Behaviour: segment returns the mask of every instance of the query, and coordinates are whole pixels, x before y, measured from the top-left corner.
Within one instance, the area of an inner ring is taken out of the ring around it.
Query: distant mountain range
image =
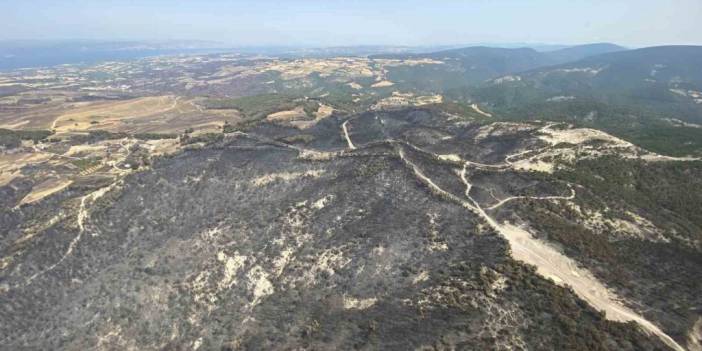
[[[702,46],[666,46],[629,50],[621,46],[609,43],[599,43],[566,47],[548,46],[513,48],[478,46],[460,48],[393,46],[358,46],[319,48],[269,47],[232,48],[221,43],[205,41],[179,41],[157,42],[125,41],[102,42],[96,41],[0,41],[0,69],[49,66],[68,63],[91,63],[108,60],[136,59],[149,56],[196,53],[233,52],[248,54],[260,54],[285,58],[349,56],[368,56],[371,60],[392,59],[408,59],[429,60],[443,64],[401,65],[388,67],[386,78],[393,83],[393,90],[444,94],[447,98],[459,101],[471,100],[488,104],[496,108],[509,108],[547,102],[553,103],[587,99],[615,106],[625,106],[629,109],[644,109],[649,112],[697,122],[702,121],[702,69]]]
[[[409,59],[426,60],[424,65],[388,67],[387,79],[393,82],[392,91],[413,91],[421,93],[441,93],[448,102],[476,104],[495,114],[515,120],[532,119],[563,120],[583,126],[602,129],[634,141],[648,148],[668,153],[688,154],[702,146],[702,81],[702,46],[663,46],[638,49],[628,49],[610,43],[599,43],[539,52],[532,48],[498,48],[482,46],[445,50],[430,53],[373,55],[372,59]]]
[[[702,62],[702,46],[660,46],[612,53],[588,57],[573,63],[564,64],[560,69],[573,69],[591,67],[597,68],[600,72],[592,76],[591,83],[595,87],[601,88],[606,87],[626,87],[648,85],[654,82],[676,84],[690,83],[695,84],[702,83],[702,70],[700,66]]]
[[[233,52],[248,54],[260,54],[287,58],[304,57],[318,57],[351,56],[404,57],[412,55],[430,57],[436,55],[445,55],[461,57],[470,65],[469,58],[481,61],[495,61],[495,65],[503,67],[491,71],[498,72],[535,68],[547,64],[563,63],[596,54],[625,49],[613,44],[598,44],[575,46],[536,44],[486,44],[464,48],[453,45],[410,46],[372,45],[325,47],[263,46],[239,47],[219,42],[190,40],[184,41],[107,41],[85,40],[0,40],[0,70],[51,66],[61,64],[92,63],[110,60],[136,59],[149,56],[196,53]]]
[[[543,67],[519,73],[512,72],[507,76],[498,77],[479,89],[477,95],[494,103],[511,101],[511,104],[520,104],[528,101],[545,100],[560,96],[570,99],[585,98],[622,105],[646,107],[656,113],[674,113],[677,118],[702,120],[702,54],[702,46],[662,46],[648,48],[607,53],[588,57],[576,61],[554,66]]]
[[[468,83],[476,83],[499,76],[511,73],[531,70],[536,68],[560,64],[585,58],[589,56],[626,50],[622,46],[606,43],[601,43],[570,47],[551,51],[541,52],[531,48],[499,48],[480,46],[455,49],[422,54],[395,54],[375,55],[370,57],[377,59],[429,59],[442,61],[448,63],[452,68],[454,78],[460,77],[459,86]],[[420,79],[427,79],[421,75]]]

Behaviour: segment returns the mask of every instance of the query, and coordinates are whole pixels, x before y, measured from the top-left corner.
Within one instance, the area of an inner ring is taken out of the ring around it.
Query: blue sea
[[[0,44],[0,70],[4,71],[23,68],[31,68],[48,67],[65,64],[90,64],[108,61],[130,60],[154,56],[186,54],[202,54],[227,51],[222,49],[111,49],[84,47],[78,47],[74,45],[57,45],[41,46],[31,45],[24,47],[16,45],[9,46]]]

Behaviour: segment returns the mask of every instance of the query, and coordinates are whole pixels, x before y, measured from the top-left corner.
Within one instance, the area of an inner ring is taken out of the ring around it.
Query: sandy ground
[[[512,196],[499,201],[495,204],[484,209],[488,210],[492,210],[500,207],[506,203],[514,200],[521,199],[544,200],[571,200],[575,198],[575,191],[571,188],[571,194],[567,196]]]
[[[358,90],[362,89],[363,87],[363,86],[355,82],[351,82],[347,84],[347,85],[353,89]]]
[[[305,118],[306,116],[303,107],[298,107],[292,110],[282,111],[271,114],[266,117],[267,120],[277,122],[286,121],[290,121],[298,119]]]
[[[74,110],[60,116],[52,123],[51,128],[59,132],[94,129],[103,129],[114,130],[119,123],[124,119],[135,119],[144,118],[152,115],[166,112],[173,109],[177,106],[177,102],[176,98],[168,96],[162,97],[151,97],[141,98],[125,101],[101,103],[96,104]]]
[[[392,82],[387,80],[383,80],[381,81],[380,81],[371,85],[372,88],[379,88],[392,86],[395,84]]]
[[[52,154],[28,152],[19,152],[15,153],[0,153],[0,186],[4,186],[17,177],[21,176],[20,170],[25,166],[33,164],[37,164],[45,162],[52,158]]]
[[[550,162],[546,162],[539,160],[535,160],[531,158],[529,158],[522,160],[518,161],[513,164],[514,168],[518,170],[528,171],[532,171],[548,173],[553,173],[555,169],[555,165]]]
[[[619,298],[599,281],[588,271],[582,268],[578,267],[577,263],[550,245],[540,240],[533,238],[531,234],[523,229],[508,223],[499,224],[490,218],[491,225],[509,241],[512,252],[514,258],[533,265],[537,267],[537,272],[541,275],[552,279],[560,285],[568,285],[582,298],[598,310],[604,311],[608,319],[621,322],[634,321],[638,323],[649,332],[657,336],[673,349],[680,350],[685,350],[655,325],[621,303]]]
[[[391,96],[378,100],[370,109],[379,110],[387,108],[391,108],[407,106],[420,106],[432,104],[437,104],[443,102],[443,95],[438,95],[416,96],[411,93],[403,93],[395,91]]]
[[[542,134],[540,138],[551,145],[555,145],[560,143],[581,144],[589,141],[598,140],[607,142],[613,147],[627,148],[634,147],[634,145],[630,143],[599,130],[587,128],[561,129],[553,129],[551,125],[541,129]]]
[[[691,161],[698,161],[702,159],[698,157],[687,156],[683,157],[678,157],[666,156],[657,154],[649,153],[651,154],[641,155],[639,158],[646,161],[655,162],[678,161],[682,162]]]
[[[531,124],[526,123],[504,122],[496,122],[480,127],[479,131],[475,137],[475,141],[479,142],[490,137],[496,137],[515,134],[527,131],[531,131],[537,129],[537,127]]]
[[[6,111],[0,111],[0,128],[15,129],[49,129],[53,121],[60,115],[73,106],[81,104],[72,104],[68,105],[61,103],[53,103],[45,105],[22,108]]]
[[[414,105],[416,106],[420,106],[432,104],[438,104],[443,102],[443,96],[441,95],[430,95],[428,96],[418,96],[414,101]]]
[[[316,125],[319,121],[332,115],[334,110],[333,107],[321,103],[314,115],[314,119],[309,119],[309,116],[305,112],[303,107],[299,106],[292,110],[282,111],[271,114],[266,117],[266,119],[273,122],[286,123],[291,125],[299,129],[306,129]]]
[[[354,309],[361,310],[366,309],[373,306],[377,302],[377,298],[369,298],[363,299],[355,298],[347,296],[343,296],[343,301],[344,309]]]
[[[310,170],[303,172],[284,172],[268,174],[252,179],[251,183],[255,186],[260,187],[264,186],[276,181],[288,181],[295,180],[300,178],[307,177],[317,178],[324,174],[324,169],[319,169],[317,170]]]
[[[460,156],[456,154],[441,154],[443,155],[438,155],[438,158],[441,160],[455,162],[462,162],[462,160]]]
[[[328,105],[322,104],[321,103],[318,109],[315,113],[315,116],[317,120],[319,120],[331,116],[334,110],[334,108]]]
[[[317,73],[322,77],[342,77],[347,79],[351,79],[363,77],[371,77],[380,78],[384,77],[386,71],[385,67],[402,66],[431,65],[437,65],[444,64],[444,62],[430,59],[418,59],[398,60],[384,59],[370,60],[366,58],[352,57],[336,57],[338,58],[315,59],[310,58],[294,60],[282,60],[266,64],[260,67],[256,68],[255,72],[261,73],[271,71],[280,72],[282,79],[287,80],[303,78],[309,76],[310,74]]]
[[[303,59],[287,61],[280,61],[272,63],[258,69],[259,72],[277,71],[281,73],[281,77],[285,80],[297,79],[306,77],[311,74],[318,73],[323,77],[327,77],[332,75],[350,77],[372,77],[378,74],[370,67],[368,59],[362,58],[334,58],[330,59]]]
[[[234,110],[204,110],[198,105],[192,101],[187,101],[177,96],[161,96],[157,97],[147,97],[115,102],[101,102],[81,105],[64,112],[54,119],[49,128],[54,130],[58,133],[94,130],[105,130],[113,132],[124,132],[179,133],[188,128],[192,128],[196,130],[213,131],[218,130],[225,121],[234,122],[240,120],[240,114]]]
[[[78,178],[88,176],[98,171],[104,176],[111,175],[119,178],[134,171],[127,168],[117,166],[129,156],[131,147],[137,143],[142,150],[146,149],[151,156],[170,154],[174,153],[181,149],[181,145],[177,139],[165,139],[144,141],[128,138],[123,139],[107,140],[87,145],[74,145],[62,153],[55,153],[43,143],[28,145],[18,152],[6,152],[0,153],[0,186],[4,185],[16,178],[25,177],[30,177],[34,184],[31,190],[17,203],[16,207],[40,201],[67,188]],[[21,174],[21,168],[31,165],[40,165],[40,169],[37,173],[30,176]],[[81,160],[95,160],[82,169],[73,163]]]
[[[688,341],[689,339],[688,346],[691,351],[702,351],[702,317],[699,317],[688,335]]]
[[[689,156],[683,157],[674,157],[657,154],[641,148],[629,142],[599,130],[587,128],[559,129],[552,129],[553,125],[549,125],[539,130],[543,133],[538,137],[544,141],[552,145],[556,145],[560,143],[565,143],[581,145],[589,141],[601,141],[605,143],[599,146],[595,149],[590,148],[589,151],[590,156],[596,156],[604,154],[611,151],[628,158],[640,159],[649,162],[684,161],[698,161],[702,158]],[[556,152],[564,155],[570,152],[572,153],[572,149],[561,149]]]
[[[33,187],[30,193],[25,196],[20,202],[19,205],[21,205],[36,202],[50,195],[62,190],[74,182],[70,179],[52,178],[53,179],[48,179]]]

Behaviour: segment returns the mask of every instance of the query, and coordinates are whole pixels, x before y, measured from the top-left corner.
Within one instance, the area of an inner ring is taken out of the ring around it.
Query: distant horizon
[[[628,47],[641,47],[665,45],[702,45],[702,33],[699,29],[699,20],[702,16],[702,0],[675,0],[664,3],[654,0],[589,0],[575,0],[567,2],[552,0],[506,0],[495,2],[484,0],[455,1],[439,0],[429,3],[418,0],[371,0],[339,1],[289,0],[282,7],[278,2],[245,0],[238,1],[208,0],[193,2],[178,0],[146,0],[137,2],[125,0],[74,0],[70,2],[53,0],[37,0],[30,2],[8,2],[0,5],[0,20],[3,24],[0,40],[61,40],[138,41],[197,40],[216,41],[231,46],[245,47],[258,46],[331,47],[370,45],[415,47],[445,45],[450,46],[466,43],[568,43],[578,45],[586,43],[609,42]]]
[[[555,51],[579,45],[528,43],[476,43],[470,44],[414,46],[400,45],[372,45],[330,46],[326,47],[316,46],[265,46],[261,45],[239,46],[228,46],[224,43],[204,40],[126,40],[72,39],[36,39],[19,39],[17,40],[0,40],[0,71],[29,68],[50,67],[65,64],[92,64],[101,62],[130,60],[158,56],[213,54],[235,54],[264,55],[274,57],[287,57],[364,56],[395,53],[416,54],[436,52],[478,46],[511,49],[529,48],[539,52]],[[586,45],[603,43],[590,43]],[[617,45],[611,43],[604,44]]]
[[[334,46],[257,45],[237,46],[210,40],[187,39],[183,40],[147,40],[55,39],[0,39],[0,71],[49,67],[66,64],[93,64],[101,62],[130,60],[161,56],[215,54],[229,54],[262,55],[273,57],[361,57],[381,54],[422,54],[474,47],[485,47],[507,49],[530,49],[544,53],[575,47],[601,44],[618,46],[623,50],[640,49],[635,47],[629,47],[609,42],[596,42],[581,44],[513,43],[469,43],[449,45],[406,45],[378,44]]]
[[[214,46],[202,46],[201,48],[215,49],[260,48],[319,49],[342,48],[380,48],[384,47],[393,48],[429,48],[452,47],[456,48],[471,47],[518,48],[551,47],[555,50],[559,48],[564,48],[588,45],[607,44],[616,45],[628,49],[635,49],[660,46],[702,46],[702,43],[660,43],[637,46],[608,41],[598,41],[577,43],[557,42],[512,42],[508,41],[500,42],[480,42],[424,44],[412,45],[388,43],[364,43],[345,45],[285,44],[239,44],[210,39],[154,39],[94,38],[59,38],[55,39],[33,38],[0,38],[0,44],[15,43],[55,44],[60,43],[123,44],[129,43],[142,44],[210,44]]]

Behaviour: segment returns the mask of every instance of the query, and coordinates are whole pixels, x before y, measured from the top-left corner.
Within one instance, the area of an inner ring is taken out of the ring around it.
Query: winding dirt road
[[[501,206],[510,201],[520,199],[543,200],[571,200],[575,198],[575,190],[569,186],[571,193],[569,196],[512,196],[504,199],[489,207],[484,208],[487,210],[493,210]]]
[[[492,114],[486,112],[481,110],[477,104],[476,103],[472,103],[474,104],[471,104],[471,108],[476,112],[484,116],[488,117],[492,117]]]
[[[76,222],[79,232],[69,244],[68,248],[60,258],[56,262],[44,269],[34,274],[28,278],[22,283],[14,286],[6,291],[12,290],[12,289],[26,286],[32,283],[37,278],[53,270],[72,254],[79,242],[80,242],[85,231],[85,223],[89,216],[87,205],[88,200],[92,203],[110,191],[117,185],[118,181],[115,182],[86,195],[81,198],[76,218]]]
[[[458,203],[468,210],[481,217],[498,233],[508,241],[514,258],[528,264],[536,266],[538,274],[551,279],[558,284],[570,286],[576,294],[596,309],[604,312],[607,319],[622,322],[635,321],[647,332],[657,336],[667,345],[676,350],[686,350],[658,327],[620,302],[620,298],[592,275],[588,270],[579,267],[577,262],[563,254],[555,247],[541,240],[534,238],[529,232],[522,228],[508,223],[499,223],[484,210],[469,194],[472,185],[466,175],[467,164],[476,164],[467,160],[459,176],[466,187],[464,194],[468,201],[462,199],[438,186],[433,180],[425,175],[419,167],[407,158],[400,146],[398,153],[401,160],[414,172],[415,176],[435,193]],[[572,195],[565,197],[555,197],[561,199],[574,199],[575,191],[571,188]],[[515,198],[508,198],[490,208],[495,208]],[[549,199],[554,197],[539,197]]]

